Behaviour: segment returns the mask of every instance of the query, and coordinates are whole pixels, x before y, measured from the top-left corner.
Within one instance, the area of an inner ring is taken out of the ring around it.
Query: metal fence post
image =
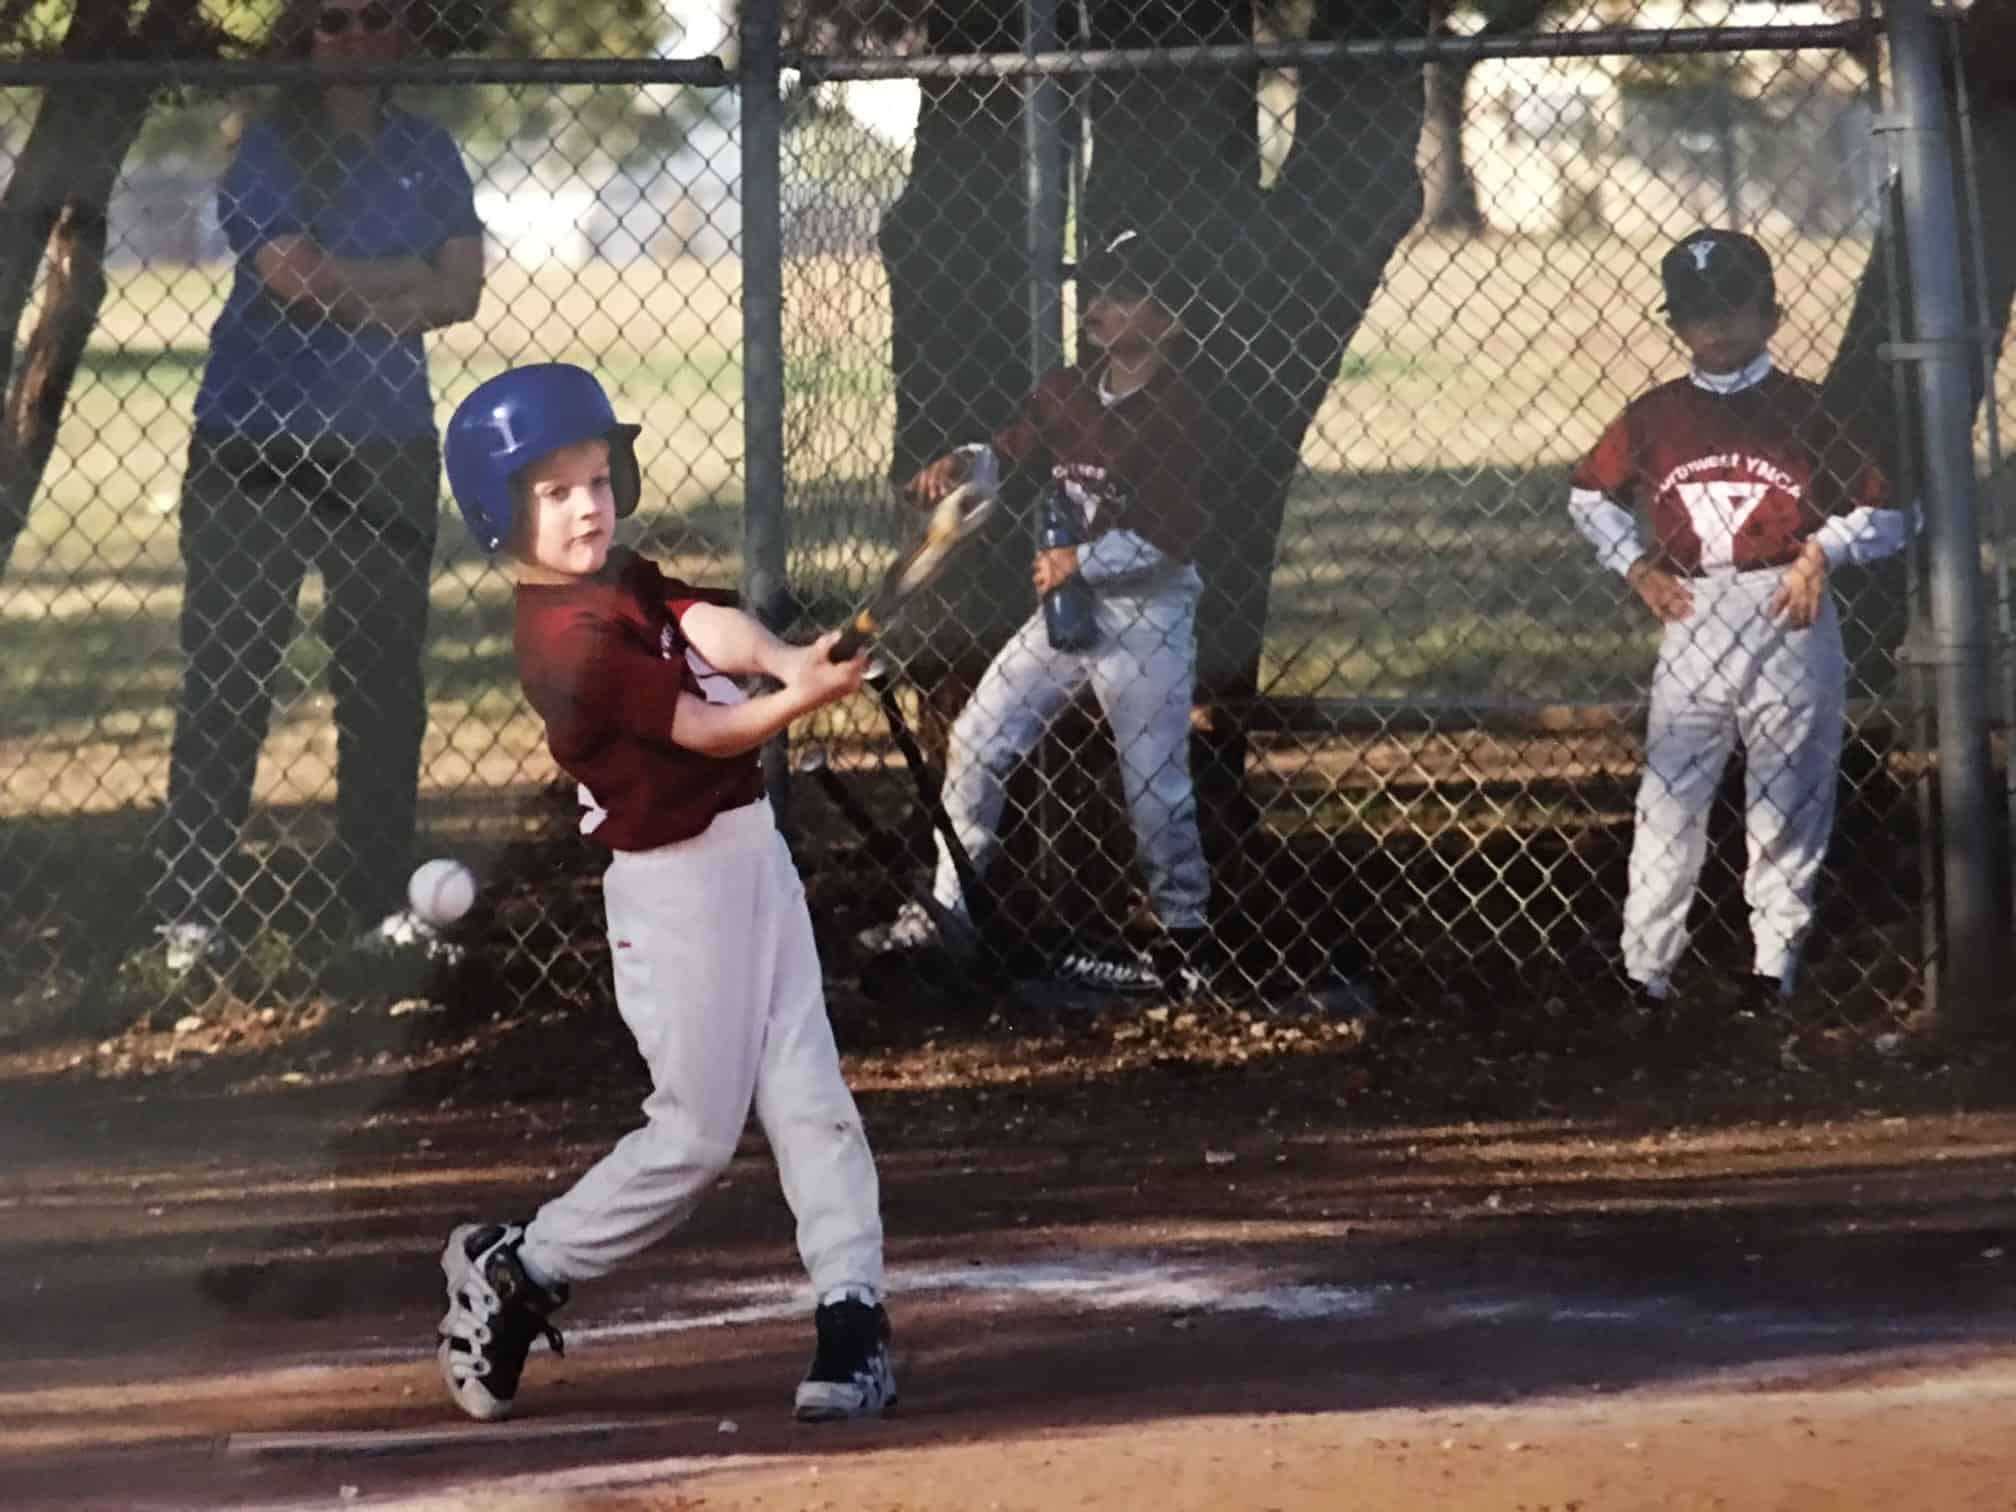
[[[1036,75],[1023,80],[1022,123],[1026,196],[1026,249],[1028,261],[1028,295],[1031,320],[1030,388],[1062,361],[1063,344],[1061,265],[1064,223],[1062,163],[1063,86],[1055,76]],[[1060,47],[1056,0],[1024,0],[1024,51],[1031,54],[1053,53]]]
[[[1949,11],[1943,18],[1948,65],[1953,69],[1959,157],[1966,190],[1969,270],[1980,299],[1988,300],[1991,286],[1984,229],[1984,178],[1974,126],[1974,108],[1961,53],[1961,18]],[[1995,650],[1990,660],[1996,677],[2004,730],[2016,733],[2016,578],[2012,578],[2010,521],[1991,496],[1986,520],[1989,549],[1993,560]],[[1986,469],[1989,478],[1999,478],[2005,461],[1998,401],[1999,346],[1984,333],[1977,355],[1982,418],[1987,446]],[[2016,758],[2005,760],[2005,792],[2011,844],[2016,846]],[[2010,872],[2011,929],[2016,932],[2016,867]],[[1985,308],[1974,312],[1988,319],[1992,313]]]
[[[1946,945],[1940,1009],[1958,1025],[1987,1026],[2007,1008],[2005,923],[1997,907],[1999,880],[1993,840],[1995,792],[1989,742],[1989,679],[1975,496],[1970,368],[1979,359],[1970,325],[1960,262],[1961,234],[1954,194],[1952,145],[1947,134],[1939,47],[1928,0],[1894,0],[1886,7],[1912,315],[1910,339],[1891,352],[1916,364],[1932,561],[1930,581],[1938,710]]]
[[[1054,75],[1035,74],[1021,80],[1021,116],[1025,210],[1026,296],[1030,318],[1028,391],[1063,361],[1062,264],[1064,221],[1062,158],[1063,86]],[[1065,820],[1054,789],[1069,764],[1058,759],[1053,736],[1043,742],[1035,761],[1040,780],[1036,820],[1044,841],[1041,850],[1044,870],[1053,884],[1059,874],[1056,842]],[[1023,51],[1030,56],[1054,53],[1060,48],[1057,0],[1022,0]],[[1031,523],[1040,530],[1040,509]]]
[[[740,125],[744,470],[743,595],[748,609],[772,629],[781,628],[789,613],[784,447],[784,374],[782,334],[781,0],[745,0],[740,18],[739,99]],[[780,827],[790,833],[788,736],[781,734],[765,745],[762,757],[766,787]]]

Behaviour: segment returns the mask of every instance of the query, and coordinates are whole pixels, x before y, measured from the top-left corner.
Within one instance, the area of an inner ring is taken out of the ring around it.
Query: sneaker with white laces
[[[1149,953],[1122,947],[1108,950],[1081,949],[1068,952],[1056,962],[1053,973],[1058,980],[1094,991],[1119,995],[1141,995],[1164,991],[1166,986],[1162,972]]]
[[[464,1224],[453,1231],[441,1258],[449,1306],[438,1328],[437,1364],[452,1400],[469,1416],[484,1421],[502,1419],[512,1410],[522,1371],[533,1340],[543,1336],[556,1354],[564,1354],[564,1339],[547,1317],[566,1302],[569,1290],[564,1284],[550,1290],[532,1281],[518,1255],[525,1234],[521,1226]]]
[[[892,920],[860,931],[855,942],[866,954],[879,956],[897,952],[938,948],[962,960],[975,954],[980,936],[969,918],[959,909],[945,906],[930,897],[906,900]]]
[[[178,922],[156,926],[155,933],[163,942],[165,964],[169,972],[178,975],[188,972],[200,962],[221,953],[223,936],[214,925],[198,922]]]
[[[852,1288],[819,1305],[815,1314],[816,1346],[813,1361],[795,1395],[795,1417],[804,1422],[833,1421],[880,1415],[897,1401],[897,1385],[890,1355],[892,1333],[886,1310],[865,1288]]]
[[[402,909],[388,915],[357,937],[356,947],[365,953],[387,955],[404,951],[416,951],[431,959],[452,965],[461,959],[462,947],[444,938],[439,929],[410,910]]]

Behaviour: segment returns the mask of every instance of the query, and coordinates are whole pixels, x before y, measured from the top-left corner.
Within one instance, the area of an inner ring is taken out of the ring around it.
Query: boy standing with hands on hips
[[[1086,361],[1047,374],[1014,420],[983,446],[966,446],[926,466],[909,485],[919,503],[933,505],[978,465],[1046,463],[1051,508],[1069,519],[1081,544],[1039,550],[1031,568],[1037,596],[1089,589],[1084,623],[1063,634],[1039,608],[993,660],[951,731],[942,803],[976,870],[983,873],[996,853],[1007,778],[1058,716],[1089,683],[1111,727],[1137,851],[1162,933],[1148,952],[1074,949],[1058,965],[1058,975],[1095,989],[1115,992],[1194,991],[1206,985],[1212,964],[1207,916],[1210,888],[1189,764],[1190,721],[1196,660],[1196,609],[1203,582],[1193,561],[1206,525],[1210,470],[1216,454],[1205,405],[1182,369],[1184,282],[1164,248],[1129,230],[1087,260],[1080,272]],[[931,911],[914,902],[862,942],[872,948],[905,948],[939,941],[955,949],[970,945],[970,915],[951,856],[941,839]]]
[[[449,1298],[437,1360],[456,1405],[481,1420],[508,1414],[533,1339],[561,1340],[549,1320],[571,1288],[649,1247],[685,1220],[733,1156],[752,1104],[770,1142],[817,1299],[815,1360],[796,1393],[796,1416],[811,1421],[878,1414],[894,1400],[876,1167],[836,1053],[802,884],[766,801],[755,752],[788,723],[861,687],[866,658],[829,663],[832,634],[805,648],[785,645],[721,594],[666,577],[653,562],[612,544],[616,521],[635,510],[641,489],[632,425],[619,424],[599,383],[580,367],[548,363],[510,370],[470,393],[449,423],[444,454],[452,491],[481,548],[505,554],[517,585],[516,648],[521,678],[559,766],[579,783],[583,830],[613,852],[603,883],[617,1006],[651,1073],[645,1122],[528,1222],[459,1226],[441,1258]],[[747,698],[733,679],[760,674],[782,683],[778,690]]]
[[[1827,578],[1834,566],[1872,561],[1902,548],[1908,527],[1875,460],[1823,408],[1816,386],[1776,370],[1767,347],[1780,319],[1770,258],[1754,239],[1730,230],[1702,230],[1673,246],[1661,264],[1667,314],[1693,360],[1692,373],[1634,399],[1573,473],[1570,512],[1602,564],[1623,577],[1665,628],[1653,681],[1623,926],[1623,965],[1636,996],[1650,1005],[1664,1000],[1687,942],[1686,919],[1706,853],[1708,811],[1733,745],[1740,738],[1746,755],[1747,900],[1755,956],[1746,991],[1763,1008],[1793,995],[1833,820],[1847,680],[1840,629]],[[1630,509],[1645,506],[1654,537],[1648,547]]]

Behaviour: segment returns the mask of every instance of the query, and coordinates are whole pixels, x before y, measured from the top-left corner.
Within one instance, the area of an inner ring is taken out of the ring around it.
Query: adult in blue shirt
[[[282,89],[270,111],[248,123],[220,190],[220,219],[237,261],[234,285],[212,332],[181,500],[181,548],[187,574],[180,627],[185,670],[173,741],[168,801],[157,843],[164,867],[157,900],[170,968],[184,970],[217,945],[236,894],[228,866],[247,813],[280,666],[307,569],[321,572],[338,737],[336,845],[319,858],[353,919],[372,936],[402,942],[425,932],[404,910],[426,710],[421,664],[439,500],[439,460],[422,332],[474,316],[483,290],[483,243],[469,176],[450,135],[366,86]],[[276,28],[275,47],[319,63],[395,59],[411,45],[400,6],[381,0],[292,0]]]

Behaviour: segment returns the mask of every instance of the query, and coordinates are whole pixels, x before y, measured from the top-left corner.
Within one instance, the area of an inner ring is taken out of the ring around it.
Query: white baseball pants
[[[1194,928],[1206,923],[1210,881],[1199,832],[1189,761],[1190,720],[1196,660],[1196,606],[1201,584],[1192,569],[1148,593],[1098,597],[1099,644],[1089,652],[1061,652],[1051,648],[1040,609],[1020,628],[994,660],[952,729],[943,798],[947,817],[981,875],[996,855],[1007,778],[1054,720],[1089,682],[1111,728],[1138,853],[1158,919],[1168,929]],[[964,908],[957,871],[941,838],[933,896],[946,907]]]
[[[1830,592],[1810,629],[1788,629],[1765,614],[1785,569],[1718,571],[1690,582],[1695,604],[1688,620],[1666,625],[1653,681],[1645,769],[1639,789],[1622,944],[1625,968],[1632,978],[1662,992],[1687,943],[1686,917],[1706,855],[1708,810],[1734,743],[1740,737],[1746,754],[1746,827],[1748,859],[1744,888],[1758,973],[1793,987],[1834,813],[1845,704],[1845,663],[1836,609]]]
[[[647,1119],[563,1194],[544,1205],[527,1228],[523,1253],[533,1272],[555,1282],[594,1278],[658,1241],[689,1216],[734,1155],[752,1105],[774,1153],[786,1199],[796,1219],[798,1248],[817,1295],[853,1283],[881,1290],[883,1273],[878,1177],[855,1104],[843,1078],[825,1006],[822,977],[801,880],[765,800],[719,815],[699,837],[647,852],[618,852],[605,872],[605,901],[618,1007],[649,1068],[653,1088],[643,1105]]]

